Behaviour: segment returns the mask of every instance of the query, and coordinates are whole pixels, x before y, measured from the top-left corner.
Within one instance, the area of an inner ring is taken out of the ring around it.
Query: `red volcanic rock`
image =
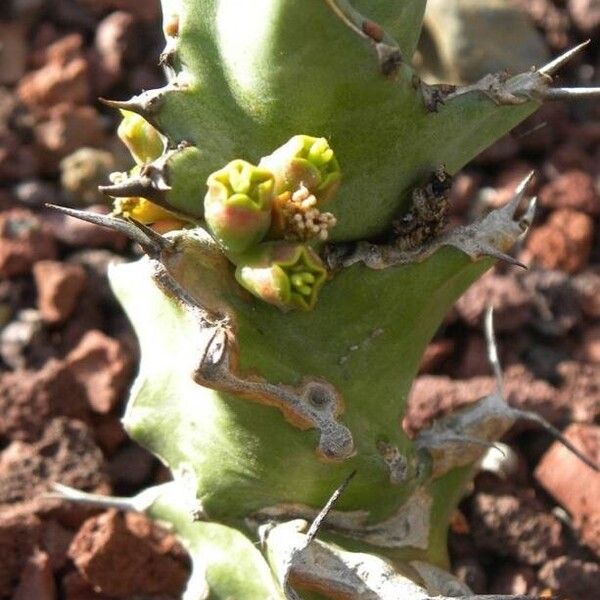
[[[89,519],[84,523],[71,544],[69,554],[80,573],[95,589],[116,598],[126,599],[135,596],[165,594],[180,597],[188,577],[188,572],[180,550],[176,549],[176,543],[171,535],[159,533],[159,529],[141,515],[121,514],[114,511],[110,511]]]
[[[56,255],[56,245],[50,230],[38,217],[28,210],[16,208],[0,213],[0,277],[12,277],[27,274],[35,262],[45,259],[53,259]]]
[[[560,175],[554,180],[542,187],[539,194],[539,199],[541,207],[552,209],[567,208],[586,213],[593,216],[600,214],[600,196],[593,177],[587,172],[580,170],[570,170]]]
[[[571,273],[578,272],[587,264],[592,246],[594,230],[594,224],[592,218],[587,214],[568,209],[561,209],[553,212],[544,225],[532,230],[527,240],[526,250],[532,261],[548,269],[558,269]]]
[[[33,272],[38,294],[37,299],[38,308],[44,321],[51,324],[60,324],[70,317],[86,284],[86,274],[84,268],[78,265],[69,264],[57,261],[45,260],[37,262],[34,266]]]

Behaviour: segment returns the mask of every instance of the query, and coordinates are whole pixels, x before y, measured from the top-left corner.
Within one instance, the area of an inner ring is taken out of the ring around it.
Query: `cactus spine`
[[[549,98],[575,93],[551,88],[552,74],[572,53],[542,67],[517,76],[491,75],[467,87],[427,86],[410,67],[426,0],[163,0],[167,85],[123,102],[107,102],[127,112],[120,131],[138,166],[102,189],[118,200],[114,217],[70,213],[126,232],[143,246],[149,257],[111,270],[111,283],[139,335],[142,361],[123,421],[130,434],[170,466],[175,481],[120,503],[171,523],[190,549],[195,569],[185,599],[386,598],[474,597],[445,571],[447,522],[478,459],[517,419],[536,417],[508,408],[499,390],[410,441],[401,428],[407,394],[424,348],[454,300],[498,258],[516,262],[506,253],[532,222],[534,204],[523,207],[527,181],[516,191],[514,201],[474,224],[443,234],[448,177]],[[167,220],[172,230],[163,236],[149,225]],[[336,506],[318,514],[335,492]]]

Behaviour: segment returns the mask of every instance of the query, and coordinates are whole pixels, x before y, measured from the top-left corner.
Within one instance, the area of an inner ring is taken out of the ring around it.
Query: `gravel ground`
[[[139,516],[86,510],[41,499],[51,480],[102,493],[129,494],[169,476],[156,460],[126,438],[119,421],[125,395],[136,369],[138,350],[132,331],[109,291],[105,277],[107,263],[133,258],[136,250],[118,234],[48,212],[42,204],[52,202],[107,212],[106,201],[95,188],[110,172],[128,167],[128,160],[114,136],[116,116],[96,101],[98,97],[122,98],[162,83],[157,61],[161,46],[158,0],[5,0],[0,22],[0,474],[0,598],[55,600],[167,599],[179,596],[189,568],[187,557],[175,540]],[[485,307],[492,303],[511,404],[540,412],[591,459],[600,462],[600,103],[582,102],[573,105],[549,104],[456,176],[452,192],[452,222],[462,223],[507,200],[518,180],[533,168],[540,207],[534,228],[517,253],[531,268],[525,272],[498,266],[466,293],[429,346],[413,390],[405,427],[413,433],[444,412],[479,398],[494,388],[481,331]],[[538,428],[518,426],[505,437],[516,458],[507,473],[481,472],[453,519],[450,546],[454,572],[478,593],[527,593],[545,598],[589,600],[600,587],[600,478]],[[600,4],[594,0],[514,2],[527,9],[553,54],[600,32]],[[600,45],[595,41],[563,75],[563,82],[583,86],[600,80]],[[150,578],[147,564],[159,575]]]

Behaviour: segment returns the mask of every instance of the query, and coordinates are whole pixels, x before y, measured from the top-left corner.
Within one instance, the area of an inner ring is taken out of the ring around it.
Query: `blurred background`
[[[159,0],[0,0],[0,599],[27,600],[177,599],[189,571],[186,555],[173,538],[138,516],[76,508],[42,498],[53,481],[96,492],[128,495],[169,476],[155,459],[127,439],[118,419],[139,358],[136,341],[105,280],[107,264],[135,258],[140,251],[119,234],[70,219],[43,208],[46,201],[107,213],[110,204],[96,189],[113,172],[130,168],[130,159],[114,134],[120,116],[97,101],[99,97],[122,99],[163,83],[158,61],[162,46]],[[482,333],[482,319],[487,304],[495,306],[497,335],[511,404],[539,412],[598,464],[600,458],[600,102],[551,103],[488,150],[455,178],[451,194],[452,225],[468,222],[508,200],[521,177],[535,168],[539,210],[534,227],[517,252],[529,271],[497,266],[463,297],[427,349],[404,426],[411,434],[448,410],[480,398],[494,388]],[[590,600],[600,588],[600,478],[539,429],[521,425],[509,432],[504,452],[482,470],[453,520],[450,543],[453,571],[478,593],[528,593],[546,598]],[[424,32],[414,63],[427,81],[471,82],[493,70],[523,71],[591,37],[593,42],[560,74],[558,85],[600,85],[600,0],[430,0]]]

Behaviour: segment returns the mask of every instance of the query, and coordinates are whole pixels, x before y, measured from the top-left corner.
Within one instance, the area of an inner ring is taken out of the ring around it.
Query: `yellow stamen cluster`
[[[328,237],[329,230],[337,224],[336,218],[332,213],[326,212],[322,213],[317,207],[317,199],[304,185],[300,185],[299,189],[291,194],[288,193],[286,198],[280,206],[285,221],[284,230],[284,237],[289,240],[304,241],[315,238],[325,241]]]

